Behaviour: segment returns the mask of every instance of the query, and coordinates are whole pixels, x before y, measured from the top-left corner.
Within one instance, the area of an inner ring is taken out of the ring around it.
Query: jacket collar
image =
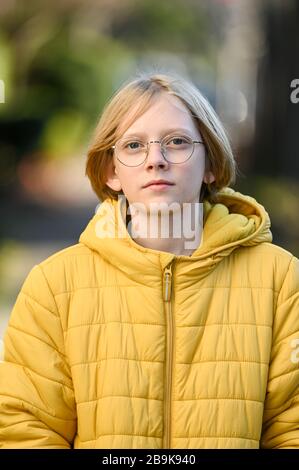
[[[204,216],[204,223],[202,241],[200,245],[191,256],[176,255],[171,253],[145,248],[134,241],[128,232],[125,223],[125,216],[126,206],[122,203],[123,199],[115,200],[110,198],[101,203],[97,211],[81,235],[79,241],[100,254],[107,262],[138,282],[148,282],[161,277],[161,272],[173,259],[180,268],[180,272],[186,274],[190,273],[194,275],[197,269],[199,275],[204,276],[220,262],[237,248],[243,246],[252,246],[267,242],[272,242],[272,234],[270,230],[270,219],[263,206],[253,198],[235,191],[231,188],[224,188],[219,194],[218,201],[215,205],[205,201],[203,206]]]

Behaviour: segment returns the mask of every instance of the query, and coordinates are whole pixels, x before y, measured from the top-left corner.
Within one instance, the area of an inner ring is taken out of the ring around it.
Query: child
[[[102,203],[82,234],[78,243],[56,253],[32,268],[16,300],[5,336],[4,362],[0,364],[0,447],[7,448],[299,448],[299,369],[298,365],[299,321],[299,262],[292,254],[273,244],[268,213],[256,200],[233,190],[236,167],[228,139],[213,109],[193,84],[179,77],[156,73],[142,75],[127,83],[114,95],[102,114],[89,150],[86,171],[92,186]],[[151,235],[160,225],[170,221],[172,231],[169,236]],[[190,242],[190,231],[194,234],[196,243]],[[178,237],[172,232],[183,227]]]

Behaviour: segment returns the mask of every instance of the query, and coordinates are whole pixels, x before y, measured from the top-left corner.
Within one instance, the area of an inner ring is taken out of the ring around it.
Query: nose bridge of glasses
[[[162,143],[162,141],[156,140],[151,140],[153,141],[148,141],[147,144],[147,155],[149,154],[150,146],[150,144],[154,143],[159,144],[160,148],[160,153],[162,153],[163,158],[164,156],[164,149]]]

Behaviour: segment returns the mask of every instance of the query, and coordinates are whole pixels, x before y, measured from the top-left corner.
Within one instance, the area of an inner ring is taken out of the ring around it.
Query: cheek
[[[204,173],[204,166],[201,161],[195,163],[193,162],[189,162],[191,163],[187,166],[186,164],[185,171],[181,173],[180,178],[181,181],[186,181],[190,187],[190,188],[196,186],[196,187],[201,184],[203,179]]]
[[[139,178],[138,175],[134,175],[133,171],[125,168],[118,172],[119,179],[121,183],[122,188],[127,192],[133,192],[138,185]]]

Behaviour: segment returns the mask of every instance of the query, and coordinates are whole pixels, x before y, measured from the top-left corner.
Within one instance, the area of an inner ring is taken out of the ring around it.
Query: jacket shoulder
[[[289,251],[275,244],[265,242],[258,245],[245,248],[239,252],[240,259],[247,268],[253,275],[255,280],[259,282],[262,287],[265,283],[273,286],[271,287],[278,293],[283,285],[286,277],[291,269],[299,265],[299,259]]]
[[[54,294],[71,291],[78,287],[85,287],[91,285],[95,266],[94,257],[98,254],[82,243],[79,242],[56,252],[45,259],[35,266],[41,270],[48,283],[51,290]]]
[[[265,242],[258,245],[251,247],[246,247],[246,251],[249,250],[248,253],[253,254],[258,257],[267,258],[268,260],[272,259],[274,261],[282,264],[286,263],[288,265],[292,258],[296,258],[291,252],[278,245],[269,242]]]
[[[46,268],[46,266],[56,262],[63,262],[75,256],[86,255],[92,255],[93,251],[88,247],[84,244],[80,242],[62,249],[56,252],[49,256],[39,263],[39,264],[42,268]]]

